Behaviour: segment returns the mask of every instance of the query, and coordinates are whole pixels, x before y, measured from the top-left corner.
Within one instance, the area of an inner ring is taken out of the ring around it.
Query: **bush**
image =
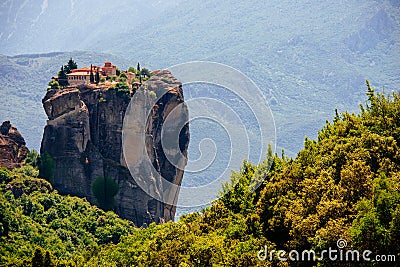
[[[130,95],[130,89],[128,85],[124,82],[119,82],[114,86],[109,88],[109,89],[114,90],[116,90],[118,95],[125,95],[129,97]]]
[[[39,173],[38,169],[37,169],[30,165],[26,165],[19,168],[13,170],[14,173],[19,173],[23,174],[27,176],[36,177],[38,177]]]
[[[26,160],[25,158],[25,163],[30,165],[34,167],[37,167],[38,163],[39,156],[38,152],[34,149],[32,149],[27,155]]]
[[[119,76],[119,78],[125,78],[126,80],[127,76],[124,72],[121,72]]]
[[[39,177],[43,178],[50,182],[51,183],[53,183],[54,169],[54,161],[50,154],[48,152],[44,152],[40,157],[38,165],[39,171]]]
[[[100,207],[104,210],[112,210],[114,207],[114,196],[118,193],[119,189],[119,185],[112,179],[108,177],[100,176],[94,182],[92,186],[92,190],[97,200]]]
[[[48,84],[49,88],[48,86],[48,90],[51,89],[59,89],[60,87],[60,85],[58,81],[50,81]]]
[[[0,183],[7,183],[11,181],[12,180],[12,176],[10,175],[10,171],[8,169],[4,168],[0,168]]]

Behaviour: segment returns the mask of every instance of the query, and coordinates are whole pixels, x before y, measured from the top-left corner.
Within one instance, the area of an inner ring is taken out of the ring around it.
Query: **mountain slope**
[[[0,15],[2,22],[0,26],[0,39],[2,43],[0,53],[10,55],[32,53],[43,53],[55,51],[67,51],[87,48],[110,37],[113,33],[123,33],[129,30],[135,29],[139,30],[168,6],[173,6],[179,0],[169,1],[152,0],[147,2],[122,0],[115,1],[111,4],[104,1],[80,1],[72,0],[52,1],[44,0],[40,1],[28,0],[10,0],[0,3]]]
[[[324,122],[325,118],[336,108],[340,110],[353,110],[361,100],[363,95],[363,85],[366,78],[390,91],[394,90],[400,79],[398,74],[400,58],[400,8],[394,1],[337,1],[333,2],[309,1],[228,1],[209,1],[200,2],[184,1],[175,10],[167,10],[158,17],[156,21],[139,35],[134,32],[117,35],[96,47],[117,54],[129,52],[132,57],[147,61],[151,65],[165,67],[190,60],[213,60],[236,67],[249,76],[260,86],[270,101],[277,121],[279,146],[296,152],[301,147],[303,135],[312,135]],[[282,135],[290,138],[281,139]]]

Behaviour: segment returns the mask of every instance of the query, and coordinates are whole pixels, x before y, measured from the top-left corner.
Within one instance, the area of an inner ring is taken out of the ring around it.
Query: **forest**
[[[396,266],[400,260],[400,137],[400,94],[388,94],[376,92],[367,81],[366,101],[357,114],[337,111],[332,121],[328,121],[320,130],[316,140],[304,139],[304,145],[295,158],[286,157],[284,151],[278,154],[269,149],[264,161],[256,166],[244,160],[239,172],[232,172],[231,181],[223,186],[220,198],[202,211],[185,215],[178,221],[157,225],[152,223],[146,228],[137,228],[131,222],[121,219],[111,211],[106,212],[77,197],[59,195],[46,180],[40,179],[38,170],[28,162],[25,166],[11,171],[0,169],[0,266]],[[266,246],[269,250],[301,251],[313,249],[318,253],[329,247],[336,247],[339,239],[347,241],[346,249],[371,250],[371,262],[333,262],[327,259],[316,262],[280,261],[276,255],[270,260],[261,261],[256,254]],[[378,262],[375,255],[393,255],[397,262]],[[263,181],[261,185],[253,191],[252,178]]]

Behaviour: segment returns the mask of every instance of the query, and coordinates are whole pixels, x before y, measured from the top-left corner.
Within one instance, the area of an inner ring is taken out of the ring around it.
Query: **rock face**
[[[29,151],[25,143],[24,139],[14,126],[11,125],[10,121],[4,121],[0,127],[0,167],[4,167],[10,169],[20,167],[23,163]]]
[[[49,119],[45,128],[41,146],[41,153],[47,152],[54,160],[53,186],[62,194],[69,194],[81,197],[86,197],[91,203],[100,204],[93,193],[92,186],[94,181],[100,177],[107,177],[112,179],[118,184],[119,190],[114,197],[114,211],[122,217],[131,220],[138,226],[153,222],[160,222],[174,219],[175,211],[175,205],[166,205],[146,194],[135,181],[128,169],[123,155],[122,138],[122,131],[125,114],[130,101],[129,93],[108,88],[81,86],[82,87],[48,91],[42,102],[46,113]],[[162,147],[160,138],[162,126],[169,112],[166,111],[184,102],[181,84],[167,71],[157,71],[150,79],[137,90],[137,94],[149,97],[154,89],[164,91],[164,95],[155,105],[145,128],[148,129],[150,138],[146,138],[146,146],[154,167],[171,182],[180,185],[184,172],[168,162]],[[186,124],[181,131],[180,140],[181,153],[186,154],[189,141],[189,128]],[[151,183],[149,177],[139,177]],[[189,116],[185,111],[184,117]],[[153,88],[155,83],[158,88]]]

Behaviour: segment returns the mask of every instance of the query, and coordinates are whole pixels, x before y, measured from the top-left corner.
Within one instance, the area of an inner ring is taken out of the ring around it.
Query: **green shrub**
[[[100,176],[94,182],[92,186],[92,190],[98,202],[100,207],[104,210],[112,210],[114,207],[114,196],[118,193],[119,189],[119,185],[112,179],[108,177]]]
[[[39,154],[38,153],[35,149],[32,149],[27,155],[25,161],[25,163],[30,165],[34,167],[37,167],[38,163]]]
[[[10,171],[8,169],[4,168],[0,168],[0,183],[7,183],[11,181],[12,180],[12,176],[10,175]]]
[[[58,81],[50,81],[48,84],[49,88],[48,86],[48,90],[51,89],[59,89],[60,87],[60,85]]]
[[[53,183],[54,169],[54,161],[50,154],[47,152],[45,152],[40,156],[38,165],[39,171],[39,177],[43,178],[50,182],[51,183]]]

